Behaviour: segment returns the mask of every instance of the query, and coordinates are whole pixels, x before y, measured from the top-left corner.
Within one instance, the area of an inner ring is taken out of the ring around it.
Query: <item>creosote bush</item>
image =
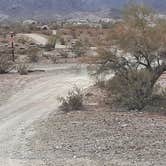
[[[81,41],[77,41],[72,47],[72,51],[76,54],[76,57],[80,57],[85,55],[87,49],[86,44]]]
[[[53,64],[57,63],[57,56],[56,55],[52,55],[49,57],[51,61]]]
[[[19,74],[22,75],[27,75],[28,73],[29,65],[28,65],[25,63],[18,63],[20,64],[16,65],[16,68]]]
[[[28,57],[30,62],[35,63],[39,61],[39,57],[38,54],[40,50],[39,49],[34,47],[35,48],[30,48],[28,51]]]
[[[57,39],[56,35],[53,35],[49,37],[48,42],[45,47],[46,50],[49,51],[53,50],[55,47],[57,40]]]
[[[106,81],[104,77],[105,76],[99,76],[101,75],[95,77],[95,86],[96,86],[102,89],[105,88],[106,88]]]
[[[73,89],[69,91],[66,97],[59,97],[58,99],[61,104],[61,107],[60,107],[63,111],[67,112],[76,110],[80,110],[83,106],[83,94],[81,90],[82,89],[77,88],[79,87],[74,87]]]
[[[115,102],[116,102],[120,103],[122,106],[126,106],[129,110],[136,110],[134,109],[140,110],[151,101],[152,97],[153,87],[151,83],[152,78],[152,74],[148,71],[144,70],[139,70],[141,71],[131,71],[125,74],[125,76],[119,74],[107,82],[106,87],[107,88],[109,93],[111,93],[107,95]]]
[[[13,66],[13,62],[10,60],[9,56],[5,55],[1,56],[0,57],[0,74],[4,74],[10,72],[8,71],[12,70]]]

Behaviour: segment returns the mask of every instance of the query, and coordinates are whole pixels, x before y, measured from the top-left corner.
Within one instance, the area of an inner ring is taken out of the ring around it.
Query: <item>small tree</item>
[[[100,58],[101,66],[99,72],[103,72],[111,70],[114,71],[117,83],[121,85],[117,86],[114,86],[114,88],[121,88],[118,86],[124,86],[126,93],[121,93],[122,96],[132,100],[125,102],[130,103],[135,101],[136,108],[141,109],[147,102],[148,97],[149,99],[155,84],[158,79],[166,69],[166,65],[165,61],[166,55],[166,22],[155,17],[156,16],[150,9],[143,6],[139,6],[134,4],[130,4],[124,11],[124,19],[123,23],[117,24],[114,28],[110,36],[111,42],[115,47],[114,51],[110,51],[106,50],[102,51]],[[139,88],[134,86],[139,82],[140,83]],[[147,80],[145,76],[144,78],[145,72],[147,76],[149,75]],[[137,100],[142,97],[144,100]]]

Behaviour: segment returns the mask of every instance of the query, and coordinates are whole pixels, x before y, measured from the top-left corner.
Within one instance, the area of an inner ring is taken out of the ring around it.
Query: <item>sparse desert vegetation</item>
[[[26,63],[22,62],[18,64],[17,64],[16,68],[19,74],[22,75],[27,75],[28,73],[28,69],[29,67]]]
[[[128,7],[125,11],[124,20],[126,21],[120,25],[115,26],[111,35],[110,39],[115,47],[114,50],[109,51],[105,49],[100,52],[99,60],[101,65],[97,70],[97,74],[105,73],[113,71],[115,76],[109,80],[106,81],[106,87],[109,92],[108,98],[110,99],[113,98],[127,106],[129,109],[133,110],[137,109],[140,110],[150,102],[152,98],[156,83],[160,77],[166,70],[165,55],[165,25],[158,20],[148,20],[147,18],[153,17],[152,12],[147,8],[140,6],[133,5]],[[150,25],[150,21],[153,21],[155,25],[153,26]]]
[[[61,104],[60,108],[64,111],[66,112],[73,111],[77,111],[83,108],[83,94],[82,90],[77,87],[74,87],[73,89],[69,91],[67,96],[65,97],[59,97],[58,99]]]
[[[57,19],[37,19],[38,17],[28,20],[21,19],[17,21],[3,21],[0,25],[0,150],[0,165],[8,166],[12,163],[15,166],[33,165],[37,166],[41,165],[46,166],[66,166],[70,165],[75,166],[108,166],[112,165],[125,166],[135,165],[148,166],[165,166],[166,160],[165,156],[166,152],[165,142],[166,134],[166,72],[166,17],[143,5],[136,4],[132,2],[126,5],[123,11],[113,9],[104,11],[75,13],[64,19],[59,19],[60,15],[56,15]],[[113,12],[115,14],[114,18],[110,18]]]

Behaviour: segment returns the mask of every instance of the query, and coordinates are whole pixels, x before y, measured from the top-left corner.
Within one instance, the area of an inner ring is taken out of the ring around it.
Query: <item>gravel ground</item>
[[[110,108],[105,106],[101,98],[101,90],[94,89],[90,89],[86,99],[86,105],[83,111],[79,111],[67,113],[57,112],[50,115],[48,119],[35,124],[36,132],[35,137],[31,141],[32,157],[40,158],[44,161],[44,165],[53,166],[126,166],[165,166],[166,160],[166,117],[163,115],[155,113],[122,112],[118,112],[115,110],[110,111]]]
[[[43,69],[47,72],[41,73],[32,73],[26,76],[20,76],[16,74],[5,75],[1,76],[1,80],[0,84],[2,90],[6,89],[3,96],[1,96],[2,99],[6,98],[8,100],[5,102],[1,102],[3,103],[0,107],[0,166],[38,166],[43,163],[41,158],[36,158],[36,156],[31,156],[33,148],[31,150],[31,141],[35,132],[33,127],[33,123],[46,119],[50,113],[55,112],[58,108],[57,96],[65,96],[72,87],[76,85],[82,88],[88,87],[91,83],[89,78],[85,67],[78,68],[74,66],[68,66],[63,69],[56,65],[48,71],[48,66]],[[11,90],[7,89],[11,87]]]
[[[156,105],[154,103],[146,108],[148,110],[153,109],[153,113],[137,112],[120,112],[113,108],[111,109],[105,105],[101,96],[103,96],[103,91],[95,88],[90,88],[86,93],[85,104],[85,108],[81,111],[72,112],[68,113],[64,113],[56,109],[44,121],[43,118],[34,118],[39,114],[40,116],[42,108],[45,112],[51,105],[46,105],[43,107],[44,102],[37,105],[27,105],[27,109],[24,118],[21,117],[24,112],[23,110],[17,109],[17,116],[9,115],[9,120],[1,121],[1,138],[3,134],[8,132],[7,139],[1,139],[0,143],[5,149],[0,148],[0,152],[7,151],[7,147],[12,147],[13,149],[11,155],[5,154],[0,156],[0,165],[5,166],[14,166],[19,165],[34,166],[165,166],[166,160],[166,115],[154,112],[160,109],[166,112],[166,100]],[[25,76],[21,76],[17,74],[12,74],[0,75],[0,105],[6,103],[10,97],[14,95],[16,96],[8,101],[15,101],[16,97],[23,94],[21,92],[16,95],[15,94],[24,88],[29,90],[27,92],[32,92],[35,87],[41,85],[46,85],[39,80],[45,80],[52,87],[56,86],[54,77],[59,74],[59,69],[58,72],[54,73],[55,71],[47,73],[49,80],[42,78],[43,74],[36,73]],[[37,93],[41,99],[42,93],[55,93],[51,89],[50,92],[44,88]],[[35,98],[34,92],[24,102],[29,103],[33,98],[38,101],[38,98]],[[160,85],[165,86],[165,74],[161,78]],[[31,120],[35,119],[34,123],[26,127],[27,118],[31,123]],[[30,109],[30,106],[37,106],[41,109]],[[12,108],[11,102],[9,102],[7,106]],[[7,143],[11,140],[13,141],[11,146]],[[7,110],[3,110],[5,114],[9,111]],[[5,124],[10,126],[5,129]],[[29,81],[32,85],[33,86],[29,86]],[[20,100],[24,99],[20,96]],[[38,81],[33,85],[32,83]]]

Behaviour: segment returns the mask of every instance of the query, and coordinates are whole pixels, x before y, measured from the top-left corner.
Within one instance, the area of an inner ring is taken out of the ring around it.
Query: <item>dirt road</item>
[[[48,39],[42,35],[34,33],[30,33],[32,34],[18,34],[18,36],[21,36],[29,39],[30,40],[31,40],[37,44],[40,45],[46,45],[48,43]]]
[[[71,70],[67,69],[66,71],[50,72],[47,73],[42,77],[35,80],[30,83],[22,90],[10,98],[6,104],[0,107],[0,166],[22,166],[26,165],[26,166],[30,165],[37,166],[42,164],[42,160],[34,160],[27,157],[30,152],[28,148],[28,140],[33,136],[34,132],[33,128],[31,126],[33,123],[39,121],[37,120],[45,119],[48,115],[50,113],[57,110],[58,106],[57,97],[60,96],[65,96],[69,90],[75,85],[82,87],[85,87],[89,86],[90,82],[86,72]]]

